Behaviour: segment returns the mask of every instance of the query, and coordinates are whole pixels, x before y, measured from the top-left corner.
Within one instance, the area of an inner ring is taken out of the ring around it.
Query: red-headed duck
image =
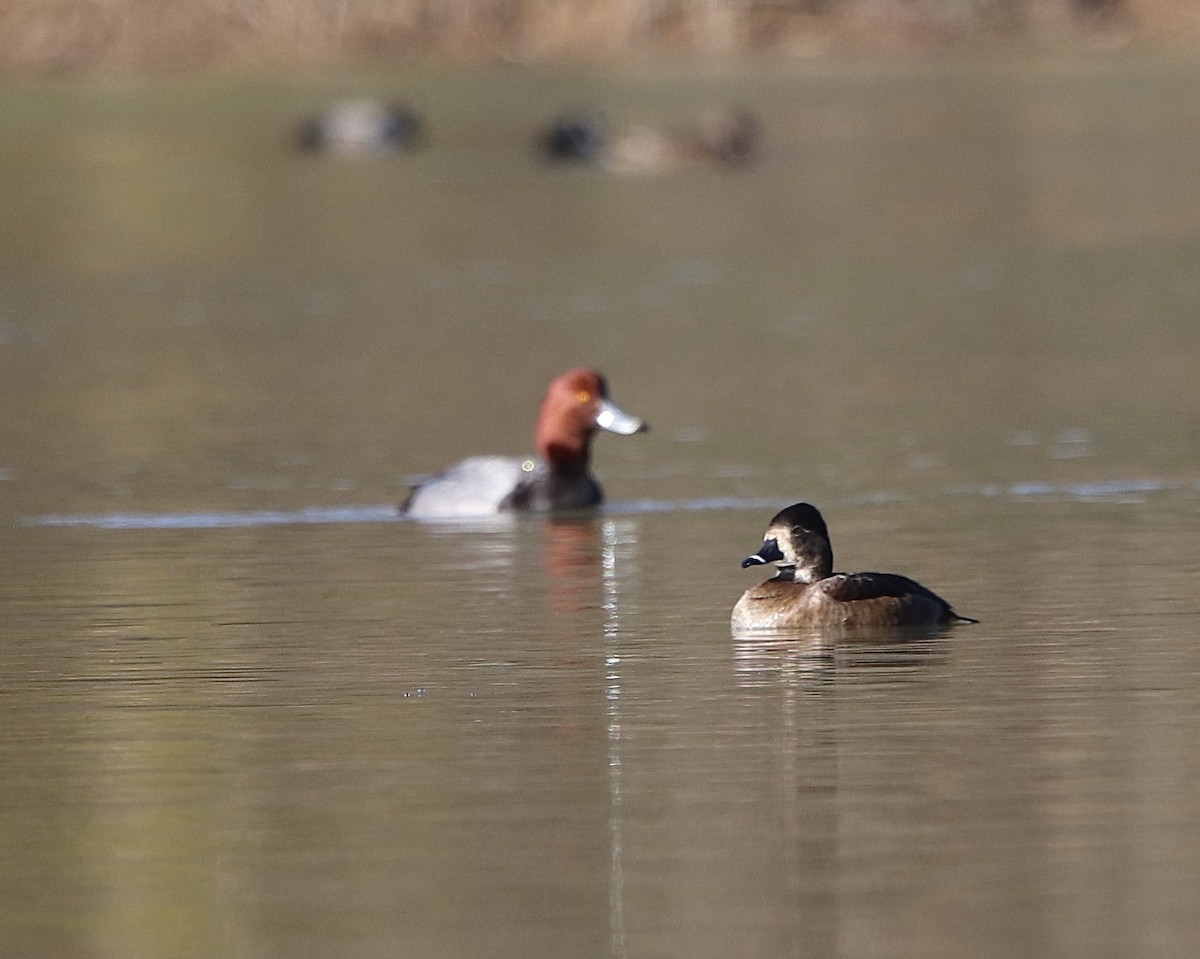
[[[424,126],[423,118],[408,103],[398,102],[393,103],[365,98],[340,101],[330,105],[323,113],[302,122],[297,132],[297,144],[302,150],[332,155],[360,157],[383,155],[413,148],[417,143]]]
[[[876,572],[834,573],[832,546],[824,520],[816,508],[806,503],[795,504],[777,513],[770,522],[759,550],[741,562],[743,567],[776,563],[778,575],[746,591],[732,610],[733,628],[751,630],[827,627],[912,626],[944,625],[956,622],[978,622],[958,614],[946,601],[916,582],[902,575]]]
[[[538,416],[535,441],[541,459],[493,456],[471,457],[415,486],[400,510],[416,520],[480,516],[512,511],[543,511],[580,509],[598,505],[603,499],[602,488],[589,469],[591,439],[598,429],[628,436],[648,430],[646,422],[622,411],[609,400],[606,379],[590,368],[576,368],[558,375],[549,385]]]

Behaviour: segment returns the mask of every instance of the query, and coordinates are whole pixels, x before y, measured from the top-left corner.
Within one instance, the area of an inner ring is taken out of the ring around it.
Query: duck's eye
[[[575,395],[578,402],[582,404],[590,402],[593,398],[591,393],[586,390],[578,390]]]

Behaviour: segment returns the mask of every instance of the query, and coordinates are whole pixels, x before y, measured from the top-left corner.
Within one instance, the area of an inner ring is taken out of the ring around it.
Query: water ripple
[[[208,529],[259,526],[395,522],[400,518],[394,505],[369,506],[317,507],[292,510],[225,511],[198,513],[124,513],[48,515],[24,519],[23,526],[88,527],[119,530],[142,529]]]
[[[347,524],[395,522],[403,520],[393,504],[303,508],[296,510],[273,510],[161,513],[53,514],[23,518],[22,525],[45,527],[83,527],[116,530],[155,529],[211,529],[285,525]],[[1008,484],[949,485],[942,491],[949,495],[991,498],[1007,496],[1022,500],[1067,500],[1129,503],[1145,501],[1151,494],[1182,491],[1200,491],[1200,484],[1165,480],[1139,479],[1071,482],[1029,480]],[[603,508],[608,515],[635,515],[726,510],[774,510],[782,503],[780,497],[715,497],[677,500],[647,499],[610,503]],[[883,504],[910,500],[913,495],[897,490],[879,490],[841,499],[842,504]]]

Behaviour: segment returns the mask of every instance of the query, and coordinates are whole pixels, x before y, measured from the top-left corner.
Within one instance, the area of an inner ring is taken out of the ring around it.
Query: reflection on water
[[[621,639],[621,574],[627,570],[637,546],[637,528],[632,522],[604,521],[602,528],[603,535],[604,633],[606,643],[605,666],[605,703],[607,727],[607,765],[609,776],[609,803],[610,873],[608,887],[610,956],[621,957],[628,955],[624,910],[625,890],[623,866],[623,801],[621,775],[621,735],[622,731],[621,698],[622,687],[621,660],[617,644]]]
[[[827,956],[1189,956],[1200,937],[1200,782],[1196,419],[1197,211],[1195,65],[1127,59],[1092,63],[828,65],[606,75],[429,72],[396,79],[436,117],[426,149],[388,164],[309,164],[270,139],[314,100],[375,91],[379,78],[13,87],[0,94],[0,151],[10,228],[0,246],[0,605],[5,680],[0,692],[0,938],[13,956]],[[598,515],[464,524],[400,522],[395,508],[412,473],[477,452],[522,453],[548,375],[582,361],[597,363],[660,428],[643,444],[598,444],[595,465],[611,501]],[[982,623],[938,635],[731,637],[729,611],[747,583],[738,565],[764,514],[803,498],[836,518],[841,556],[934,583]],[[734,178],[703,171],[647,182],[548,169],[529,155],[527,134],[568,101],[679,115],[715,93],[751,105],[766,125],[763,160]]]
[[[895,682],[943,660],[947,654],[952,628],[901,628],[840,630],[836,629],[759,632],[733,630],[735,668],[740,680],[747,686],[770,686],[780,682],[814,686],[839,681]],[[839,674],[854,671],[853,678]]]

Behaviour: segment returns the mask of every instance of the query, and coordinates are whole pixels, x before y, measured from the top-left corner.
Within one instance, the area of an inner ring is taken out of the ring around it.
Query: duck
[[[303,120],[296,134],[296,144],[302,151],[348,157],[378,156],[413,148],[417,144],[424,127],[424,120],[412,106],[405,102],[392,102],[369,98],[340,100],[330,105],[320,115]]]
[[[760,137],[760,125],[753,114],[743,108],[722,108],[711,112],[698,123],[683,129],[669,129],[643,125],[614,130],[601,114],[595,112],[563,116],[554,120],[538,138],[539,149],[549,160],[588,163],[618,174],[661,173],[709,163],[730,167],[744,166],[756,156]]]
[[[402,514],[412,519],[456,519],[518,512],[544,512],[588,509],[603,502],[603,488],[590,470],[591,441],[598,430],[628,436],[648,431],[647,422],[623,411],[611,401],[606,378],[590,367],[578,367],[559,374],[549,384],[538,415],[535,433],[537,457],[472,456],[413,486],[401,507]]]
[[[598,162],[609,143],[611,135],[604,117],[596,112],[559,117],[552,121],[538,137],[538,148],[548,159],[557,161]]]
[[[801,501],[780,511],[770,521],[759,549],[741,562],[743,568],[774,563],[779,571],[774,577],[745,591],[732,610],[731,623],[735,630],[760,630],[863,627],[936,626],[979,621],[958,614],[949,603],[924,586],[901,574],[876,572],[834,573],[832,543],[823,517],[813,505]]]

